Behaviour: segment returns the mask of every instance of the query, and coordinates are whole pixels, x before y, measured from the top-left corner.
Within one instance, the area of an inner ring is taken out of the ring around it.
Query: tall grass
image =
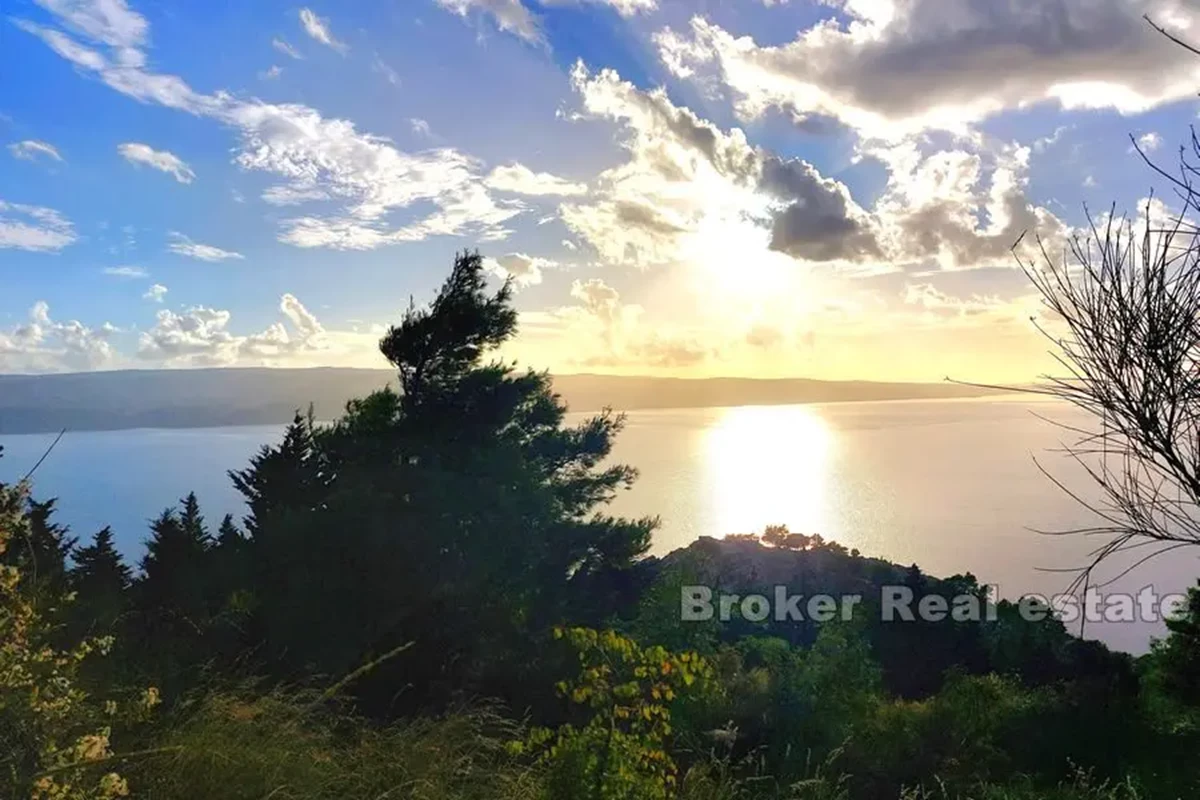
[[[521,735],[520,727],[489,708],[465,709],[434,718],[419,718],[377,727],[349,715],[314,708],[309,698],[276,692],[248,699],[229,694],[214,694],[183,705],[150,732],[159,747],[179,748],[169,755],[143,760],[128,770],[130,784],[139,797],[178,800],[251,800],[363,799],[408,798],[415,800],[530,800],[541,796],[539,775],[509,755],[505,744]]]

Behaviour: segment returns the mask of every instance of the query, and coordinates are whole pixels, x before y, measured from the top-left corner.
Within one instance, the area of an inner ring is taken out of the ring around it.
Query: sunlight
[[[767,524],[785,523],[795,532],[832,536],[828,491],[830,458],[835,443],[831,428],[817,412],[802,406],[731,407],[707,436],[704,450],[717,534],[761,532]]]

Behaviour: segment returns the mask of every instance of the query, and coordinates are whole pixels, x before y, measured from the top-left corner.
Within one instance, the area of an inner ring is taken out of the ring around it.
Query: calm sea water
[[[988,399],[640,411],[631,413],[613,457],[640,469],[640,481],[615,501],[615,513],[661,518],[654,551],[662,554],[704,535],[759,531],[769,523],[786,523],[794,532],[819,533],[867,554],[918,565],[936,576],[970,571],[1011,599],[1032,591],[1050,595],[1065,588],[1070,577],[1046,570],[1078,566],[1095,542],[1034,532],[1086,526],[1095,519],[1040,472],[1033,460],[1086,494],[1086,486],[1056,449],[1067,434],[1040,416],[1067,423],[1080,421],[1067,410],[1050,404]],[[192,489],[212,521],[244,509],[225,472],[243,466],[262,445],[279,439],[280,425],[231,428],[68,433],[35,475],[38,496],[59,496],[60,518],[85,537],[104,525],[112,525],[120,548],[132,559],[140,554],[148,519]],[[1200,559],[1185,549],[1149,563],[1104,590],[1133,592],[1152,584],[1159,593],[1179,592],[1200,577]],[[0,480],[14,480],[34,464],[52,440],[52,435],[1,436]],[[1141,652],[1162,627],[1140,623],[1090,624],[1085,632],[1121,649]]]

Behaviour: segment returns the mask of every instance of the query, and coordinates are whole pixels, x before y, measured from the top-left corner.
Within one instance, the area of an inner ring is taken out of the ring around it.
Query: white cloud
[[[1163,138],[1157,133],[1152,131],[1141,135],[1137,140],[1138,144],[1143,151],[1150,152],[1158,149],[1163,144]]]
[[[140,359],[154,361],[172,367],[229,366],[237,364],[284,365],[314,354],[330,355],[335,352],[331,340],[347,338],[339,335],[330,336],[319,322],[294,295],[283,294],[278,310],[291,326],[278,322],[273,323],[264,330],[255,334],[239,335],[230,330],[232,315],[229,311],[197,306],[178,314],[166,308],[157,312],[155,326],[140,335],[137,355]]]
[[[318,16],[308,8],[302,8],[299,12],[299,18],[306,33],[313,39],[341,53],[345,53],[348,48],[345,44],[334,38],[329,28],[329,20]]]
[[[285,40],[279,37],[272,38],[272,47],[279,52],[296,60],[303,60],[303,56],[291,45]]]
[[[573,182],[549,173],[536,173],[518,162],[496,167],[486,179],[486,185],[495,190],[534,196],[542,195],[559,196],[570,196],[587,194],[587,183]]]
[[[401,80],[399,74],[376,54],[372,63],[372,71],[381,75],[393,86],[401,86]]]
[[[266,188],[261,196],[264,201],[272,205],[281,206],[297,205],[312,201],[329,199],[329,194],[322,189],[314,188],[301,188],[285,185],[278,185]]]
[[[58,322],[51,317],[49,306],[43,301],[38,301],[29,311],[28,322],[8,330],[0,329],[0,372],[35,372],[98,369],[110,365],[114,356],[114,350],[108,339],[118,330],[108,322],[97,328],[91,328],[76,320]]]
[[[277,65],[273,65],[265,71],[259,73],[259,78],[266,80],[273,80],[278,78],[283,72],[283,68]]]
[[[444,8],[465,17],[473,10],[488,15],[500,30],[516,35],[534,44],[545,44],[545,38],[537,18],[521,0],[435,0]],[[658,0],[543,0],[544,6],[566,6],[586,4],[606,6],[615,9],[621,16],[628,17],[638,13],[652,11],[658,7]]]
[[[144,61],[126,53],[109,53],[115,61],[57,30],[18,19],[18,26],[44,40],[55,52],[129,97],[215,119],[233,128],[240,136],[235,162],[244,169],[271,173],[282,180],[269,196],[300,202],[319,198],[339,201],[343,207],[320,216],[312,214],[282,220],[279,240],[299,246],[362,249],[434,236],[471,234],[479,241],[493,241],[509,235],[502,223],[523,211],[523,205],[512,200],[497,204],[483,189],[479,161],[447,147],[413,154],[400,151],[386,138],[358,132],[352,122],[328,118],[301,104],[272,104],[238,98],[222,90],[210,95],[196,92],[178,76],[150,73],[144,67]],[[435,207],[425,216],[392,228],[386,222],[391,213],[427,201]],[[118,36],[108,30],[95,30],[88,38],[102,44]],[[129,15],[121,0],[103,0],[118,5]]]
[[[142,298],[158,303],[162,303],[168,291],[167,287],[157,283],[150,286]]]
[[[145,41],[149,30],[144,17],[128,8],[124,0],[102,0],[96,3],[85,0],[35,0],[39,5],[59,17],[68,29],[111,47],[127,50],[141,46]],[[126,53],[126,59],[130,66],[141,66],[142,62],[133,53]]]
[[[25,140],[9,144],[8,148],[13,157],[20,159],[33,161],[41,157],[46,157],[59,162],[64,160],[55,147],[48,143],[37,140]]]
[[[556,269],[559,265],[554,260],[531,256],[521,253],[510,253],[494,259],[486,259],[485,263],[490,271],[502,279],[511,279],[518,288],[542,283],[543,278],[543,269]]]
[[[409,123],[414,134],[428,138],[432,138],[433,134],[430,125],[426,120],[418,118],[412,118]]]
[[[1042,153],[1058,144],[1062,139],[1063,135],[1074,127],[1070,125],[1063,125],[1055,128],[1054,132],[1049,137],[1040,137],[1033,142],[1032,150],[1036,153]]]
[[[39,252],[56,252],[75,242],[77,238],[72,224],[56,210],[44,207],[0,201],[0,249],[10,248]]]
[[[435,0],[439,5],[448,10],[465,17],[473,10],[477,10],[490,16],[500,30],[514,34],[529,42],[539,44],[545,42],[536,17],[523,5],[522,0]]]
[[[113,277],[128,279],[148,277],[148,272],[143,267],[125,265],[123,266],[107,267],[103,269],[103,274]]]
[[[288,293],[281,296],[280,310],[292,323],[297,329],[303,339],[310,340],[325,333],[324,328],[321,324],[294,295]]]
[[[930,150],[911,140],[896,145],[867,147],[867,152],[886,163],[890,173],[887,186],[872,211],[879,223],[887,261],[899,269],[934,265],[947,269],[1016,265],[1010,251],[1022,233],[1028,232],[1027,246],[1033,246],[1034,234],[1043,238],[1052,252],[1068,233],[1066,226],[1048,210],[1031,202],[1027,195],[1030,148],[1009,144],[996,144],[945,150]]]
[[[170,174],[180,183],[189,184],[195,179],[195,174],[187,164],[169,151],[157,151],[148,145],[141,143],[128,142],[118,145],[118,152],[130,163],[136,165],[145,165],[162,172]]]
[[[704,17],[693,17],[689,37],[668,30],[656,37],[663,62],[679,76],[711,75],[734,91],[740,113],[750,118],[776,106],[804,121],[828,116],[874,136],[895,138],[932,127],[957,131],[1000,111],[1053,101],[1066,108],[1112,108],[1128,114],[1193,96],[1200,79],[1200,64],[1194,55],[1166,41],[1141,19],[1145,13],[1176,33],[1200,26],[1200,12],[1190,0],[1005,0],[947,5],[944,0],[827,0],[851,18],[847,24],[828,19],[800,32],[792,43],[763,47],[748,36],[735,36]]]
[[[243,255],[237,252],[225,250],[211,245],[196,243],[186,236],[177,232],[170,232],[169,236],[172,240],[168,247],[169,251],[181,255],[209,262],[217,262],[232,259],[244,259]]]

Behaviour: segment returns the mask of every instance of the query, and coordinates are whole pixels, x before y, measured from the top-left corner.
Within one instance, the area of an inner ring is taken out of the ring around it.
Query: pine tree
[[[306,416],[296,412],[292,422],[286,429],[281,444],[276,447],[264,447],[251,460],[249,469],[229,472],[234,485],[246,499],[250,512],[245,521],[248,535],[252,537],[258,534],[262,525],[277,513],[289,513],[309,509],[317,502],[322,486],[314,449],[315,423],[311,406]]]
[[[129,600],[128,592],[132,579],[130,570],[114,547],[112,531],[108,526],[95,534],[90,545],[78,548],[73,557],[73,565],[68,574],[70,586],[78,594],[72,610],[73,624],[81,632],[104,634],[112,630],[126,609]]]
[[[245,538],[235,524],[231,514],[226,514],[223,518],[218,530],[216,546],[226,548],[234,548],[238,547],[245,542]]]
[[[206,549],[211,542],[195,493],[191,492],[181,500],[182,506],[182,511],[180,515],[180,524],[189,538],[203,543]]]
[[[56,523],[52,519],[56,509],[56,500],[38,501],[28,498],[26,502],[26,525],[20,540],[13,541],[7,551],[0,555],[0,564],[17,567],[21,572],[25,586],[35,594],[55,597],[63,595],[67,587],[66,575],[68,559],[78,540],[69,535],[69,529]]]
[[[623,419],[605,412],[576,427],[564,426],[565,407],[553,392],[549,376],[486,360],[517,328],[509,284],[490,294],[481,255],[461,254],[435,300],[426,308],[413,308],[381,339],[380,350],[398,370],[399,390],[386,389],[348,404],[344,417],[323,428],[298,414],[280,446],[265,449],[233,480],[251,507],[246,521],[260,621],[270,648],[291,666],[312,666],[332,674],[359,666],[365,658],[413,640],[417,643],[393,668],[414,686],[404,700],[429,703],[434,686],[475,682],[503,696],[523,682],[513,674],[501,678],[495,673],[521,668],[533,646],[530,637],[567,618],[582,622],[606,620],[627,597],[625,573],[647,549],[653,520],[620,520],[596,512],[636,476],[630,467],[603,465]],[[380,687],[390,698],[396,686]]]
[[[141,562],[141,573],[132,586],[134,613],[130,628],[130,646],[135,652],[132,661],[156,680],[166,695],[173,697],[193,685],[196,670],[214,655],[210,629],[216,606],[211,540],[193,494],[182,500],[183,514],[170,507],[151,523],[151,537],[146,543],[146,552]]]
[[[146,543],[146,553],[140,563],[142,574],[138,583],[145,602],[194,613],[205,606],[204,586],[208,577],[206,568],[211,539],[206,529],[194,494],[190,494],[182,501],[184,508],[182,516],[173,509],[166,509],[151,525],[152,536]]]

